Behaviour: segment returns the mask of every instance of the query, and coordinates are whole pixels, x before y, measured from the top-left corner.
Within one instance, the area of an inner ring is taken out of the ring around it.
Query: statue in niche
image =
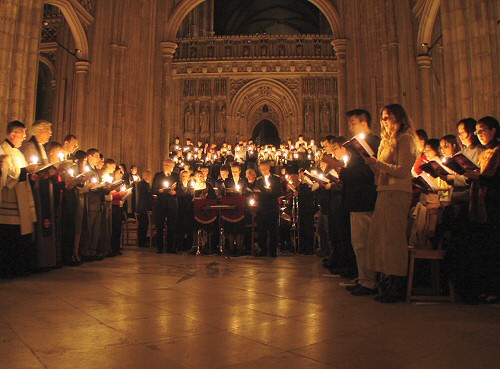
[[[194,114],[193,110],[192,103],[189,103],[189,104],[185,111],[184,116],[184,128],[185,132],[192,131],[194,131]]]
[[[281,43],[278,47],[279,55],[280,56],[282,57],[285,56],[285,46],[282,44]]]
[[[212,58],[213,56],[214,58],[214,44],[212,43],[210,43],[210,46],[208,48],[208,57]]]
[[[206,107],[203,107],[200,113],[200,132],[204,133],[209,132],[209,115],[207,110]]]
[[[215,129],[216,132],[224,132],[226,123],[226,109],[223,103],[219,102],[217,106]]]
[[[306,132],[313,132],[314,130],[314,114],[312,110],[311,105],[310,103],[307,103],[304,113],[304,127]]]
[[[303,54],[303,46],[301,44],[297,44],[296,49],[297,56],[302,56]]]
[[[328,105],[324,102],[322,105],[320,113],[320,123],[321,131],[324,132],[329,132],[331,128],[330,115],[330,111]]]

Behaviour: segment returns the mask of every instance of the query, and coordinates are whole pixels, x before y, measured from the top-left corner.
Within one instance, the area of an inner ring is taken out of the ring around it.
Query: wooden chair
[[[122,225],[122,237],[121,242],[122,246],[138,246],[138,225],[137,216],[135,216],[135,222],[128,221],[128,219],[123,222]]]
[[[409,303],[413,301],[446,301],[455,302],[455,296],[454,287],[450,279],[448,282],[449,286],[449,296],[441,296],[440,271],[440,266],[439,262],[445,258],[446,250],[442,250],[443,244],[443,237],[438,234],[438,240],[434,239],[443,214],[443,207],[438,208],[422,209],[426,211],[420,215],[425,217],[424,228],[420,230],[421,232],[420,242],[409,246],[409,260],[408,283],[406,300]],[[422,294],[414,294],[414,281],[415,261],[418,259],[429,260],[431,263],[431,275],[432,289],[431,294],[424,295]],[[413,222],[415,226],[419,222]],[[434,246],[437,248],[432,248]]]

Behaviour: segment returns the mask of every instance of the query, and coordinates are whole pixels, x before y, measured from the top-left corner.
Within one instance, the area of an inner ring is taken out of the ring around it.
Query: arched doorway
[[[265,119],[258,123],[253,130],[252,139],[257,145],[268,145],[270,144],[279,147],[281,141],[278,130],[275,124],[269,120]]]

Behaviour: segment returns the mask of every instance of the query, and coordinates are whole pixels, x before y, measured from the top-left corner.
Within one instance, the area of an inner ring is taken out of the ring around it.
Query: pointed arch
[[[67,22],[74,40],[76,48],[81,50],[80,58],[85,60],[89,58],[89,49],[88,42],[84,28],[80,20],[76,11],[68,0],[47,0],[43,3],[53,5],[59,8],[63,14]]]
[[[428,46],[432,44],[432,34],[436,17],[440,7],[440,0],[425,0],[425,4],[423,6],[417,37],[417,42],[418,54],[426,54],[428,50]]]
[[[180,2],[176,7],[167,22],[168,26],[166,34],[166,39],[172,41],[176,39],[176,35],[185,17],[197,6],[206,0],[186,0]],[[339,14],[329,0],[307,0],[316,6],[326,17],[330,25],[335,38],[342,38],[343,33]]]

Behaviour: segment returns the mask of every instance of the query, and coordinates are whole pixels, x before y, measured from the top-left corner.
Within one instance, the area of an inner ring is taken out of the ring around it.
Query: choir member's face
[[[46,144],[50,139],[52,135],[52,131],[50,126],[46,125],[44,125],[40,130],[36,132],[36,138],[39,144]]]
[[[235,177],[239,178],[241,173],[241,169],[238,167],[232,167],[231,170],[233,177]]]
[[[78,148],[79,147],[78,142],[79,141],[75,138],[71,138],[70,141],[65,141],[64,144],[64,150],[69,153],[73,154]]]
[[[174,167],[174,163],[169,161],[168,162],[164,162],[163,167],[165,173],[171,173],[173,171]]]
[[[220,173],[221,178],[223,179],[227,179],[229,176],[229,172],[224,170],[221,170]]]
[[[195,179],[198,183],[202,183],[206,180],[205,179],[203,175],[203,173],[197,172],[195,175]]]
[[[455,146],[445,140],[441,140],[440,142],[440,146],[441,154],[446,157],[450,157],[453,156],[454,147]]]
[[[246,178],[251,182],[255,181],[256,177],[255,171],[254,173],[252,170],[247,170],[246,173]]]
[[[183,183],[187,183],[189,181],[189,177],[190,177],[189,173],[182,173],[181,176],[181,180]]]
[[[343,146],[338,143],[334,143],[331,145],[331,149],[336,159],[341,160],[343,159],[346,154],[347,156],[347,149]]]
[[[385,131],[391,135],[396,133],[400,130],[400,125],[394,118],[387,110],[382,111],[381,119],[381,123],[382,127]]]
[[[51,163],[55,163],[60,161],[58,154],[63,152],[59,149],[54,149],[50,151],[49,151],[48,155],[50,164]]]
[[[348,126],[350,133],[354,136],[359,134],[363,132],[363,126],[358,116],[350,116],[348,120]]]
[[[490,143],[495,137],[496,131],[496,129],[490,129],[487,125],[482,123],[478,123],[476,126],[476,134],[481,144],[486,145]]]
[[[97,152],[92,155],[89,155],[87,159],[88,163],[91,167],[97,167],[95,166],[99,163],[100,157],[100,156],[98,152]]]
[[[262,174],[262,175],[266,176],[270,174],[270,169],[271,169],[269,164],[265,163],[261,163],[259,167],[259,169]]]
[[[429,145],[425,145],[424,151],[423,151],[427,160],[432,160],[438,157],[438,153]]]
[[[147,171],[143,172],[142,178],[147,182],[150,183],[152,179],[152,175],[150,171]]]
[[[15,146],[13,147],[19,148],[23,142],[26,138],[26,129],[24,128],[15,128],[8,136],[9,141]]]
[[[208,168],[202,168],[201,170],[203,174],[204,178],[208,178],[209,171]]]
[[[463,123],[460,123],[457,128],[457,130],[458,136],[463,146],[468,146],[472,144],[471,134],[468,133]]]

